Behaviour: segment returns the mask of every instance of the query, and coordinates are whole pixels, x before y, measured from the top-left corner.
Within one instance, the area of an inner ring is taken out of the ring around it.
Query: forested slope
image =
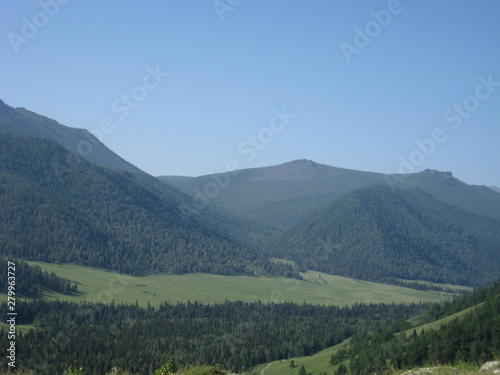
[[[36,329],[24,334],[20,334],[17,339],[19,368],[37,370],[40,375],[62,374],[69,365],[84,366],[87,375],[102,375],[115,366],[135,373],[146,374],[164,364],[169,358],[174,357],[180,365],[191,364],[204,364],[219,365],[235,373],[261,362],[312,354],[329,346],[334,345],[362,330],[372,330],[400,319],[406,319],[422,310],[424,305],[401,305],[387,304],[373,305],[357,304],[351,307],[319,306],[288,303],[270,304],[237,302],[209,305],[194,303],[163,304],[158,308],[141,308],[135,305],[95,304],[78,304],[63,302],[34,301],[18,307],[18,315],[24,324],[33,323]],[[0,345],[7,347],[7,335],[0,331]],[[0,305],[0,312],[5,313],[6,306],[5,302]],[[5,368],[7,358],[2,357],[0,363]]]
[[[136,182],[136,178],[126,172],[117,172],[96,166],[74,155],[78,162],[74,165],[67,165],[68,151],[52,141],[39,138],[0,134],[0,229],[1,233],[0,250],[2,255],[51,262],[72,262],[136,274],[152,272],[204,272],[224,274],[249,274],[264,265],[272,272],[288,267],[270,262],[258,252],[203,224],[195,217],[185,215],[177,205],[161,198]]]
[[[492,218],[478,216],[440,201],[420,189],[406,190],[393,190],[381,185],[353,191],[310,217],[286,232],[273,248],[283,258],[294,260],[305,267],[329,273],[369,280],[410,279],[469,285],[484,285],[495,280],[500,273],[500,222]]]
[[[344,353],[346,358],[350,358],[349,370],[353,373],[361,375],[374,373],[383,374],[391,373],[396,369],[403,369],[427,366],[444,365],[454,365],[461,362],[481,363],[496,358],[500,355],[500,281],[479,292],[480,304],[466,314],[442,325],[439,329],[425,331],[416,329],[409,335],[400,332],[402,325],[398,324],[371,332],[356,336],[350,341],[350,346]],[[465,296],[445,307],[449,311],[453,311],[455,306],[470,307],[475,300]]]

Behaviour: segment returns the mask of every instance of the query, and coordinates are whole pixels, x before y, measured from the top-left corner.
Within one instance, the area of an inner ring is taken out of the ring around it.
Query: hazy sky
[[[272,165],[303,158],[338,167],[379,172],[420,171],[427,168],[453,172],[456,177],[471,184],[500,186],[500,2],[491,0],[418,1],[278,0],[160,0],[138,1],[55,0],[23,1],[0,0],[0,98],[13,107],[24,107],[57,120],[64,125],[92,130],[107,146],[133,164],[154,175],[201,175],[230,169]]]

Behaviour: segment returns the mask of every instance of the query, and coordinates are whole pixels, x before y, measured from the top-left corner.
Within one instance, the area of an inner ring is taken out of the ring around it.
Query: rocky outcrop
[[[400,375],[412,375],[435,374],[440,374],[444,373],[449,374],[465,374],[467,373],[462,372],[451,368],[446,368],[449,371],[443,372],[444,368],[442,367],[429,367],[425,368],[421,368],[416,370],[410,370],[403,373]],[[481,366],[480,370],[476,372],[468,372],[467,374],[492,374],[500,374],[500,361],[491,361],[485,363]]]
[[[500,361],[491,361],[484,364],[483,364],[480,370],[480,372],[491,372],[494,374],[500,374]]]

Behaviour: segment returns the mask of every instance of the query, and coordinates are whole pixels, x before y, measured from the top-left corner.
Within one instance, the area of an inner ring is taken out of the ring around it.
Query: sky
[[[382,0],[358,1],[336,0],[165,0],[134,1],[60,0],[20,1],[0,0],[0,98],[8,105],[25,108],[54,119],[67,126],[89,129],[115,153],[152,175],[175,175],[196,176],[235,169],[275,165],[303,158],[342,168],[387,173],[405,173],[433,169],[452,172],[454,176],[469,184],[500,186],[500,2],[491,0]]]

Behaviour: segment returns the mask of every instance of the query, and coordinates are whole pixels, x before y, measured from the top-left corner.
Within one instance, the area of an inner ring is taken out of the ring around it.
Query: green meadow
[[[357,280],[310,271],[302,274],[304,280],[272,277],[228,276],[206,274],[162,275],[154,275],[139,277],[120,274],[99,269],[71,264],[51,264],[39,262],[31,262],[50,272],[54,271],[58,276],[77,282],[79,294],[72,296],[49,292],[44,294],[43,298],[74,301],[93,301],[123,303],[157,306],[163,301],[172,302],[198,301],[204,303],[221,303],[226,300],[233,301],[292,302],[331,305],[351,305],[357,302],[370,303],[386,302],[407,303],[422,301],[437,301],[448,297],[442,293],[421,291],[400,287]]]
[[[348,339],[340,344],[323,350],[311,356],[293,358],[294,364],[294,368],[290,367],[291,359],[271,362],[258,365],[249,370],[246,374],[265,375],[298,375],[299,371],[302,365],[306,370],[307,374],[319,374],[325,372],[332,373],[337,369],[338,365],[332,366],[329,364],[331,356],[340,349],[346,346],[349,341]]]

